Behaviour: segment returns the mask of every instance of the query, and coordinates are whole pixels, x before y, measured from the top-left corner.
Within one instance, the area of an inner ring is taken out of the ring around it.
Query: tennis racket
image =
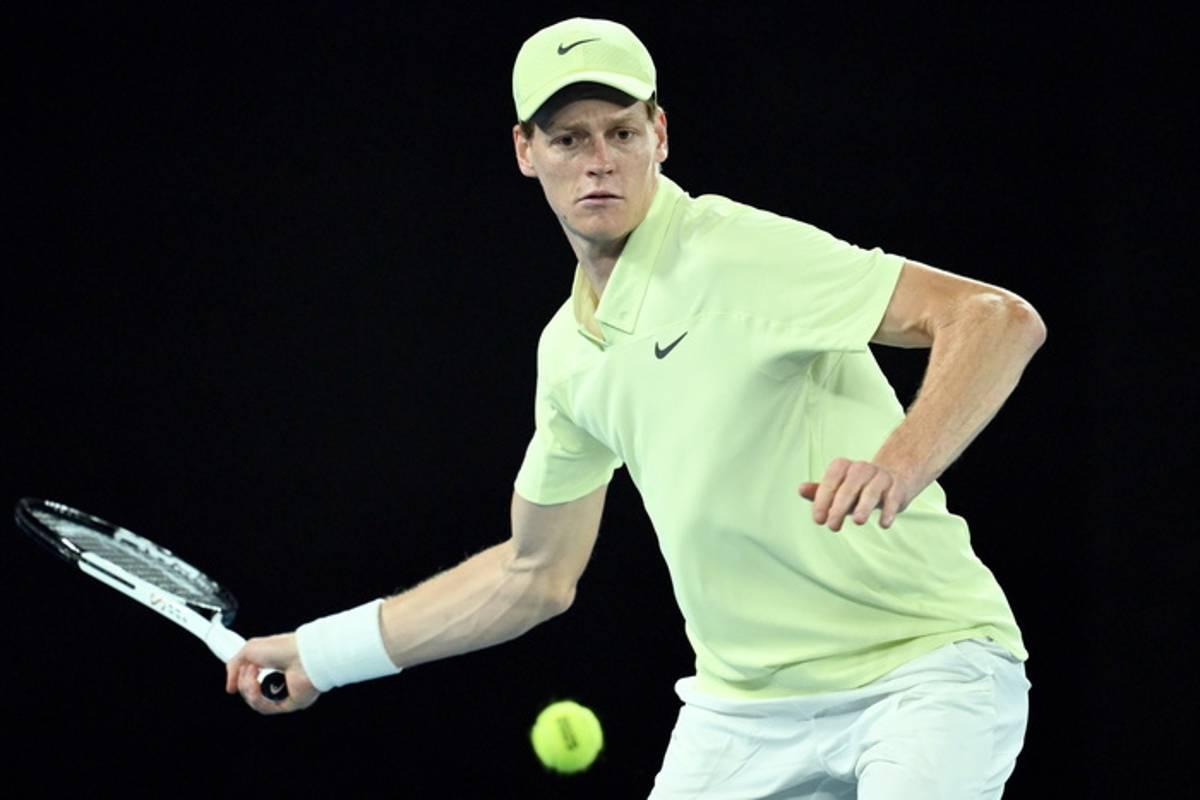
[[[15,506],[15,520],[19,529],[86,574],[140,602],[181,626],[202,640],[217,657],[226,662],[234,656],[246,640],[229,629],[237,610],[237,601],[229,591],[163,547],[104,520],[56,502],[24,497]],[[289,695],[284,674],[276,670],[261,670],[258,679],[265,697],[280,702]]]

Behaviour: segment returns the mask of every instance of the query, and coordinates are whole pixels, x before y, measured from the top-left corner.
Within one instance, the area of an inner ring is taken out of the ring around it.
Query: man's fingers
[[[858,525],[865,525],[876,508],[881,510],[879,521],[882,528],[889,528],[906,507],[907,497],[903,483],[893,471],[868,461],[854,461],[840,457],[831,463],[820,483],[802,482],[798,491],[801,496],[813,502],[813,521],[819,525],[826,525],[835,532],[839,531],[848,516]]]
[[[256,664],[245,662],[240,668],[238,676],[238,687],[241,694],[248,705],[257,712],[264,714],[272,714],[287,710],[281,707],[284,704],[269,700],[262,694],[258,679],[260,669]]]
[[[830,528],[836,532],[840,530],[847,514],[859,503],[861,495],[869,486],[878,471],[876,467],[868,462],[852,462],[847,470],[843,481],[836,493],[829,509],[827,521]]]
[[[836,493],[843,481],[850,466],[850,460],[843,458],[838,458],[832,462],[817,489],[814,498],[813,517],[816,524],[824,524],[827,518]]]
[[[853,512],[853,519],[856,524],[861,525],[866,523],[872,512],[884,502],[884,498],[890,496],[894,481],[890,474],[880,469],[873,478],[863,488]]]
[[[237,681],[239,691],[247,701],[252,703],[255,698],[259,696],[261,692],[256,679],[258,668],[254,665],[248,662],[243,662],[239,668]]]
[[[228,694],[235,694],[238,690],[237,684],[238,676],[238,669],[239,661],[236,655],[230,661],[226,663],[226,682],[225,689]]]
[[[892,489],[888,491],[885,497],[880,520],[882,528],[890,528],[896,517],[901,510],[902,499],[900,490],[898,486],[893,485]]]

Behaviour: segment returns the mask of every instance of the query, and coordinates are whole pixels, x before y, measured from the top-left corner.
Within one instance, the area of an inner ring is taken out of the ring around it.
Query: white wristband
[[[381,631],[380,610],[383,600],[377,599],[346,611],[317,619],[300,626],[296,632],[300,661],[314,687],[323,693],[339,686],[394,674],[402,671],[390,660],[385,648]]]

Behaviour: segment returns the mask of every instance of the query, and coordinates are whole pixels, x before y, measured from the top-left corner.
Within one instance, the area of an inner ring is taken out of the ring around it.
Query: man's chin
[[[573,221],[569,220],[563,222],[563,226],[569,234],[594,245],[602,245],[625,239],[631,231],[623,226],[594,220]]]

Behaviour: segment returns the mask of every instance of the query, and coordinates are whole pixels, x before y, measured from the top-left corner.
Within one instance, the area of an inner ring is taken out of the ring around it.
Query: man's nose
[[[599,137],[595,141],[589,160],[588,173],[594,175],[609,174],[613,171],[612,154],[607,142],[603,137]]]

